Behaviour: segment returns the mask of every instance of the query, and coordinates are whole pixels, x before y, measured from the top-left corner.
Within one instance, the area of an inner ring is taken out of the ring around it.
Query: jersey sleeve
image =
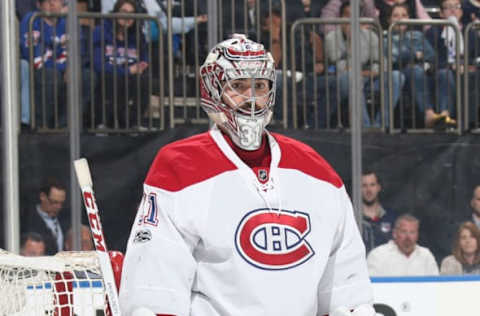
[[[344,307],[352,309],[361,304],[373,304],[373,295],[366,265],[365,252],[365,248],[357,227],[351,202],[345,190],[344,186],[338,190],[339,210],[343,213],[339,222],[327,265],[318,287],[318,316],[325,315],[339,307]]]
[[[196,262],[192,254],[193,249],[198,240],[195,236],[190,236],[178,226],[176,214],[177,197],[174,193],[144,184],[144,192],[128,243],[123,269],[120,293],[120,302],[123,314],[130,315],[137,307],[146,307],[156,314],[166,314],[180,316],[189,316],[191,290],[196,270]]]

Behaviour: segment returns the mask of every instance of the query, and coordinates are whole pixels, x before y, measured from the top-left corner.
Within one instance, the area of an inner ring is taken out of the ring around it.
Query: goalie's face
[[[275,101],[275,89],[276,75],[275,64],[271,54],[264,50],[263,45],[252,41],[241,34],[234,34],[231,39],[226,40],[216,45],[209,54],[200,70],[202,76],[201,87],[202,96],[201,101],[202,106],[209,116],[219,128],[226,132],[237,146],[245,150],[257,150],[260,146],[265,128],[270,122]]]
[[[236,79],[225,82],[222,97],[223,102],[232,109],[240,114],[253,116],[261,113],[266,109],[271,91],[271,84],[269,80],[265,79],[259,79],[251,78],[249,79]]]

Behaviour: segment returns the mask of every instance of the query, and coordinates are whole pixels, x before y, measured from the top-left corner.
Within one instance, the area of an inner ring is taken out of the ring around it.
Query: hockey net
[[[22,315],[29,316],[51,315],[56,316],[72,316],[76,315],[89,316],[104,315],[106,301],[103,282],[98,260],[95,252],[62,252],[52,257],[25,257],[13,254],[0,249],[0,316]]]

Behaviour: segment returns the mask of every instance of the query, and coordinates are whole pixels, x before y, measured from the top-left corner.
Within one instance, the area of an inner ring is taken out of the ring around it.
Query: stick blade
[[[74,161],[74,166],[77,177],[80,187],[87,187],[85,186],[93,187],[93,184],[89,167],[88,162],[86,158],[82,158]]]

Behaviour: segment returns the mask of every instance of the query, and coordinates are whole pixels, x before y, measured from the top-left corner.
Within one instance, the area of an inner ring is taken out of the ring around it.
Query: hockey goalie
[[[304,316],[341,315],[374,316],[372,291],[365,260],[365,250],[355,220],[350,199],[340,178],[330,165],[315,150],[303,143],[265,129],[271,120],[275,101],[276,77],[275,63],[270,53],[261,45],[239,33],[213,47],[200,70],[201,80],[201,105],[215,124],[208,132],[172,143],[159,150],[145,179],[143,196],[129,240],[124,264],[119,298],[122,314],[133,315],[218,316]]]

